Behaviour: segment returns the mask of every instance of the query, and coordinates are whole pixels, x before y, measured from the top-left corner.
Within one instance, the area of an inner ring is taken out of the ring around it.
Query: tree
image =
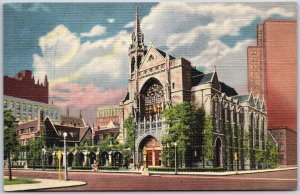
[[[129,115],[127,119],[124,122],[124,127],[126,130],[126,147],[130,148],[131,153],[133,154],[134,153],[135,145],[134,147],[135,141],[135,130],[137,127],[135,122],[134,121],[134,117],[133,119],[132,115]]]
[[[278,148],[274,141],[270,139],[272,138],[267,138],[266,152],[265,159],[265,160],[267,164],[268,168],[276,168],[278,165]]]
[[[212,117],[209,115],[205,117],[204,132],[204,157],[206,161],[208,161],[212,160],[214,156],[214,152],[213,147],[214,149],[213,142],[213,132]]]
[[[174,163],[174,153],[175,151],[174,142],[177,142],[177,146],[178,160],[181,167],[184,163],[188,166],[192,164],[193,158],[193,152],[200,149],[200,140],[199,140],[202,128],[201,122],[203,126],[203,121],[204,119],[200,117],[203,116],[203,110],[197,109],[193,103],[189,102],[184,102],[184,103],[176,105],[170,108],[165,110],[163,113],[164,119],[165,117],[165,122],[168,126],[167,130],[167,135],[164,136],[162,142],[165,148],[168,143],[169,149],[164,150],[163,156],[169,157],[169,161],[172,166]]]
[[[4,110],[4,159],[8,159],[9,177],[10,182],[12,179],[11,160],[12,155],[13,155],[18,148],[19,147],[18,136],[16,132],[17,123],[16,119],[13,115],[12,111],[10,110]]]
[[[226,122],[225,127],[225,162],[228,167],[230,163],[230,145],[229,147],[230,143],[230,129],[231,131],[229,123]]]

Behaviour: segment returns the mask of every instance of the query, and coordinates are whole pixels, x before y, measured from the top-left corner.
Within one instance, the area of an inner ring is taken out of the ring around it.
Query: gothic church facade
[[[129,115],[133,116],[138,126],[135,132],[135,146],[134,163],[141,165],[145,163],[148,166],[158,166],[162,165],[161,154],[164,148],[161,142],[164,135],[167,135],[166,128],[161,113],[166,109],[174,105],[189,101],[193,102],[197,107],[204,107],[206,114],[211,115],[213,119],[213,131],[214,159],[212,162],[214,166],[221,166],[230,165],[225,163],[225,154],[226,146],[230,148],[229,158],[232,165],[234,158],[234,153],[238,152],[239,164],[240,168],[249,168],[250,163],[249,159],[244,159],[245,142],[244,133],[250,133],[252,137],[250,148],[263,150],[266,148],[267,128],[267,117],[264,102],[250,94],[244,95],[237,95],[234,89],[219,81],[216,69],[213,72],[205,73],[198,71],[186,58],[176,58],[164,52],[157,48],[152,44],[148,47],[144,44],[144,36],[140,28],[139,12],[137,8],[135,23],[135,28],[132,34],[132,42],[129,48],[129,84],[127,93],[125,97],[120,103],[121,112],[119,117],[120,123],[120,132],[119,139],[126,142],[126,130],[123,126],[124,121]],[[229,141],[226,145],[225,127],[230,126]],[[239,137],[243,145],[240,147],[234,146]],[[146,158],[142,153],[145,148],[146,152]]]

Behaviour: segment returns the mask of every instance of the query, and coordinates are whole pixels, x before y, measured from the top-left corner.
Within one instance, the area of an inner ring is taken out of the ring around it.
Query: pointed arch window
[[[162,111],[164,99],[164,92],[163,87],[158,81],[154,80],[152,80],[145,84],[144,88],[142,91],[141,97],[142,97],[141,107],[142,115],[143,116],[147,119],[151,116],[154,116],[161,113]]]

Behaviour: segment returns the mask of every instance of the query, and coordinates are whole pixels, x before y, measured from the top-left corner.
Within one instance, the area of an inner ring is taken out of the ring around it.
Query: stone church
[[[120,103],[120,133],[119,138],[122,142],[126,140],[126,129],[123,128],[123,121],[132,114],[138,126],[135,133],[135,146],[134,163],[142,165],[144,162],[149,166],[158,166],[162,165],[161,154],[164,148],[161,142],[163,135],[166,135],[166,126],[163,121],[161,113],[166,109],[174,105],[189,101],[193,102],[198,108],[203,106],[207,115],[211,115],[213,119],[213,142],[215,151],[213,163],[214,166],[224,166],[225,147],[230,146],[230,163],[233,164],[234,153],[238,148],[234,147],[232,142],[236,141],[238,130],[243,134],[246,132],[251,132],[253,140],[250,149],[265,149],[267,133],[267,117],[264,102],[250,94],[242,95],[238,95],[234,89],[219,81],[216,67],[213,72],[205,73],[201,72],[191,65],[190,61],[184,58],[177,58],[157,48],[152,43],[148,48],[144,42],[144,36],[140,27],[139,13],[137,8],[136,15],[135,26],[128,52],[129,60],[129,84],[127,93],[124,98]],[[242,168],[249,168],[249,159],[244,159],[243,151],[239,151],[239,166]],[[225,145],[225,125],[229,125],[231,129],[230,134],[230,145]],[[145,147],[147,153],[145,162],[142,152]],[[244,149],[243,146],[238,149]]]

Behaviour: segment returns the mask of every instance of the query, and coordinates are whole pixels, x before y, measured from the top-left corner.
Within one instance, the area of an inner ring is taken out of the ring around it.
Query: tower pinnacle
[[[138,44],[138,46],[141,41],[140,39],[141,37],[141,32],[140,27],[139,12],[138,5],[136,5],[136,12],[135,27],[135,31],[136,41]]]

